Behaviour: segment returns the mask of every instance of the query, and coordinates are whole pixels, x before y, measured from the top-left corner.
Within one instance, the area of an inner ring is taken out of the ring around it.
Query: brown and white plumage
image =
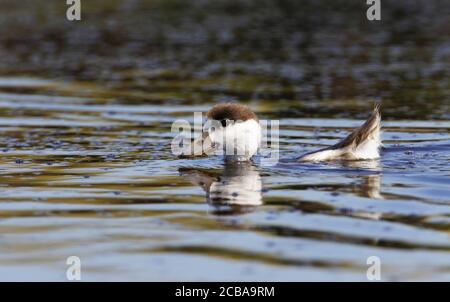
[[[205,125],[206,129],[201,136],[194,140],[193,145],[188,146],[182,153],[180,157],[188,157],[209,155],[218,150],[222,150],[227,160],[248,161],[251,157],[257,153],[260,144],[262,132],[257,116],[252,112],[250,108],[244,105],[233,103],[225,103],[216,105],[209,110],[206,115],[210,123]],[[194,154],[192,147],[196,148],[203,151],[198,154]]]
[[[381,141],[380,137],[381,129],[381,123],[380,104],[376,104],[372,113],[365,123],[356,129],[344,139],[338,143],[332,146],[302,155],[297,161],[324,161],[340,159],[347,160],[353,160],[374,159],[379,158],[379,150],[381,146]]]

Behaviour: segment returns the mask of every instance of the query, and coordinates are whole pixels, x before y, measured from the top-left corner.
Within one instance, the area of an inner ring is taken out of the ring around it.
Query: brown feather
[[[345,139],[329,148],[330,149],[338,149],[347,147],[352,145],[356,147],[366,140],[376,131],[380,124],[381,117],[380,112],[380,105],[378,102],[375,106],[373,111],[371,115],[364,124],[356,129],[349,135]]]
[[[320,160],[330,160],[339,158],[342,159],[350,159],[348,160],[356,159],[353,152],[357,150],[360,145],[379,134],[379,132],[381,125],[380,104],[376,104],[372,113],[365,123],[356,129],[344,139],[335,145],[305,154],[298,158],[299,161]]]
[[[242,121],[246,121],[250,119],[254,119],[258,122],[257,116],[252,112],[250,108],[244,105],[233,103],[227,103],[223,104],[217,104],[211,109],[207,112],[207,116],[209,119],[221,121],[223,120]]]

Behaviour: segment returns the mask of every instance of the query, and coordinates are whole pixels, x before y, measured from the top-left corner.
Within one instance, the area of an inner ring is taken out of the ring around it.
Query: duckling
[[[380,137],[381,131],[381,123],[380,104],[376,104],[371,115],[364,124],[357,128],[344,139],[335,145],[305,154],[301,156],[296,160],[301,161],[313,161],[348,160],[370,160],[379,158],[380,156],[379,150],[382,145]]]

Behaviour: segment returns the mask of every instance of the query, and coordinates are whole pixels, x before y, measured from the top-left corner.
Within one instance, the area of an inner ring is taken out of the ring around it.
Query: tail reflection
[[[201,187],[206,193],[206,199],[208,203],[216,207],[216,212],[236,214],[249,211],[262,204],[262,181],[259,172],[251,163],[245,162],[234,162],[232,163],[226,163],[223,170],[219,171],[210,171],[198,169],[191,169],[181,168],[179,171],[181,175],[188,178],[192,183]]]
[[[380,192],[381,182],[381,173],[374,173],[376,174],[361,175],[362,182],[354,188],[354,193],[359,196],[377,199],[385,199]],[[344,166],[364,170],[381,172],[381,169],[379,160],[371,160],[367,161],[350,161],[343,163]],[[377,220],[382,219],[382,213],[378,212],[360,211],[354,214],[354,216],[368,219]]]
[[[355,193],[360,196],[372,198],[377,199],[384,199],[380,192],[381,182],[381,173],[375,173],[377,174],[361,175],[362,183],[358,185],[355,189]],[[364,170],[376,171],[380,171],[381,169],[380,165],[379,160],[370,160],[366,161],[347,161],[342,163],[344,166]]]

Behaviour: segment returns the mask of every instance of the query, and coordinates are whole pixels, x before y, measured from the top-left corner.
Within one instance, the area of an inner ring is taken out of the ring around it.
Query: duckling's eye
[[[224,119],[220,121],[222,126],[222,127],[226,127],[227,123],[227,121],[228,120]]]

